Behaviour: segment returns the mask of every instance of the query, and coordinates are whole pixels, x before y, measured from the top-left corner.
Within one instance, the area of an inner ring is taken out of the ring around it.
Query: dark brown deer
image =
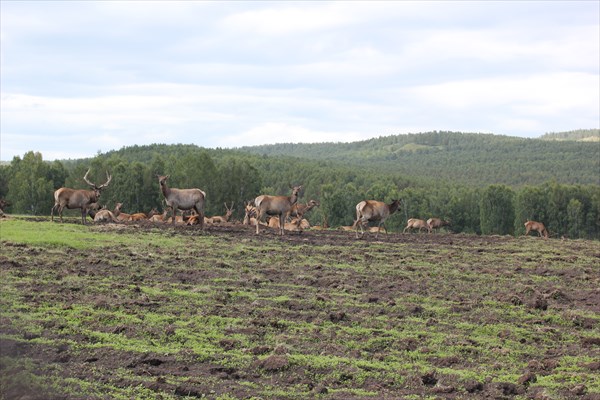
[[[92,203],[96,203],[101,195],[101,191],[108,186],[112,178],[112,176],[107,173],[107,181],[103,184],[98,186],[88,180],[88,175],[91,169],[88,169],[83,179],[88,185],[92,187],[92,190],[64,188],[60,188],[54,192],[55,203],[51,211],[51,220],[53,221],[54,212],[57,211],[62,223],[62,213],[64,208],[71,209],[75,209],[80,208],[82,211],[82,224],[86,224],[85,218]]]
[[[527,236],[528,235],[530,231],[537,231],[539,235],[539,237],[544,237],[546,240],[549,236],[549,235],[548,231],[543,223],[535,221],[532,221],[528,220],[524,225],[526,229],[525,236]]]
[[[407,230],[411,231],[414,229],[418,229],[419,233],[422,229],[426,229],[430,233],[430,229],[426,221],[419,219],[412,218],[407,221],[407,225],[404,229],[403,232],[404,234]]]
[[[279,225],[280,235],[284,235],[284,231],[285,221],[290,212],[291,208],[297,201],[300,192],[303,186],[296,186],[292,188],[292,194],[289,196],[279,196],[261,195],[256,198],[254,203],[257,210],[257,215],[256,234],[259,234],[259,228],[261,219],[263,215],[278,216],[280,224]]]
[[[230,208],[225,202],[224,205],[226,209],[226,214],[223,216],[215,216],[206,218],[206,221],[211,224],[216,224],[229,222],[229,220],[233,214],[234,209],[233,208],[234,203],[232,202]]]
[[[391,204],[386,204],[383,202],[372,200],[366,200],[356,204],[356,220],[353,225],[356,231],[356,236],[358,239],[358,228],[360,225],[361,232],[361,236],[364,235],[364,226],[368,224],[371,221],[378,221],[378,227],[376,237],[377,238],[382,224],[387,236],[387,229],[385,226],[385,220],[392,214],[398,210],[400,204],[400,200],[393,200]]]
[[[431,218],[427,220],[427,223],[428,229],[430,233],[434,230],[436,230],[445,226],[451,226],[451,225],[450,221],[439,219],[441,218]]]
[[[167,180],[170,176],[169,174],[165,176],[157,176],[162,193],[165,199],[166,205],[173,210],[172,224],[174,225],[176,221],[176,215],[177,209],[184,210],[194,210],[199,216],[199,225],[202,230],[204,226],[204,203],[206,194],[201,190],[196,188],[188,189],[183,189],[169,188],[167,185]]]

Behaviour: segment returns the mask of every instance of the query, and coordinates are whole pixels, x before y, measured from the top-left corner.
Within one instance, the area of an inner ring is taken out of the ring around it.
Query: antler
[[[88,170],[84,176],[83,178],[86,183],[94,188],[99,190],[104,188],[108,186],[112,179],[112,175],[109,175],[108,171],[106,172],[107,176],[107,181],[103,184],[99,186],[98,186],[92,182],[87,178],[89,173],[91,169],[88,169]]]
[[[112,175],[109,175],[108,171],[106,171],[107,179],[107,181],[103,184],[99,186],[98,185],[98,189],[102,189],[108,186],[112,179]]]
[[[86,183],[91,186],[95,188],[96,188],[96,185],[90,181],[89,181],[87,177],[91,169],[90,167],[86,173],[83,178]]]

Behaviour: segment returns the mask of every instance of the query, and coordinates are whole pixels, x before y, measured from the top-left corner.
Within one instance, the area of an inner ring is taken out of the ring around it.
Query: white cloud
[[[217,140],[217,147],[239,147],[256,145],[268,143],[300,143],[335,142],[347,142],[359,140],[363,137],[359,132],[327,131],[314,130],[299,126],[278,122],[267,122],[251,128],[239,134],[234,134]]]
[[[193,142],[207,147],[271,143],[274,136],[279,141],[319,141],[358,140],[385,134],[446,130],[481,131],[532,137],[549,131],[597,127],[599,118],[600,31],[598,2],[207,2],[1,2],[2,69],[0,160],[9,159],[34,147],[48,157],[63,150],[79,155],[84,147],[88,155],[132,144]],[[61,143],[61,149],[38,137],[49,134]],[[72,140],[80,134],[89,135],[90,141]]]

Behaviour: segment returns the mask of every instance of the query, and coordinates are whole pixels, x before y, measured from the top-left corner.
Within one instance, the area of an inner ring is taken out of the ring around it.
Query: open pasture
[[[127,223],[81,226],[74,217],[61,224],[42,219],[11,218],[0,222],[1,247],[0,260],[0,383],[2,399],[195,399],[374,399],[475,398],[598,399],[600,391],[600,245],[593,241],[442,234],[393,233],[356,239],[353,232],[312,231],[280,237],[275,230],[256,235],[252,227],[237,225],[212,226],[205,233],[194,227]]]

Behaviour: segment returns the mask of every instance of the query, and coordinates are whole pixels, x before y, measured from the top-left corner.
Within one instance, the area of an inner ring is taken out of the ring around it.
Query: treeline
[[[440,178],[441,172],[432,178],[379,169],[377,165],[358,165],[344,162],[251,154],[247,152],[220,149],[210,150],[191,145],[156,145],[127,147],[88,159],[46,162],[40,153],[28,152],[22,157],[15,157],[10,164],[0,167],[0,197],[11,202],[5,212],[18,214],[49,215],[54,202],[53,193],[58,187],[87,188],[82,176],[90,169],[89,180],[98,183],[105,183],[107,170],[113,177],[111,184],[102,194],[100,203],[112,208],[118,202],[124,203],[123,212],[146,212],[155,207],[162,211],[162,199],[156,174],[170,174],[169,186],[182,188],[199,187],[207,193],[206,215],[224,215],[224,203],[234,202],[235,218],[242,220],[244,204],[260,194],[289,194],[291,185],[302,184],[304,188],[300,202],[316,199],[321,204],[308,215],[311,224],[332,227],[352,225],[355,215],[355,205],[363,199],[376,199],[390,202],[394,199],[401,199],[401,209],[385,223],[390,230],[402,231],[408,218],[440,217],[452,221],[452,231],[479,234],[524,234],[524,221],[530,219],[544,222],[553,236],[600,239],[600,184],[567,184],[552,180],[538,184],[514,186],[494,182],[488,185],[468,185]]]
[[[483,187],[492,183],[504,184],[509,186],[536,185],[549,181],[568,184],[600,184],[600,142],[558,141],[520,138],[497,135],[454,132],[427,132],[429,133],[387,136],[352,143],[282,144],[267,145],[241,148],[244,152],[260,155],[275,156],[289,156],[315,160],[331,160],[363,167],[375,167],[380,171],[419,177],[430,176],[460,184]]]
[[[563,132],[553,132],[547,133],[541,136],[540,139],[545,140],[564,140],[587,141],[600,141],[600,129],[581,129],[577,130]]]

